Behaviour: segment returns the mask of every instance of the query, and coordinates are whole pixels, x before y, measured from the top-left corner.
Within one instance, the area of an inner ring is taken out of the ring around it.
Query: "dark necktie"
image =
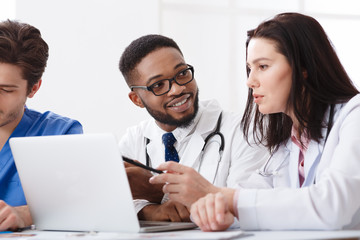
[[[179,157],[177,152],[174,146],[174,144],[176,141],[176,139],[172,133],[165,133],[162,137],[163,142],[165,146],[165,161],[174,161],[179,162]]]

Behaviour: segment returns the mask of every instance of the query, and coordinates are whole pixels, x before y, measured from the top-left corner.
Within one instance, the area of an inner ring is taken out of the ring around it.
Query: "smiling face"
[[[254,38],[250,40],[247,51],[247,66],[249,70],[249,76],[247,82],[247,86],[253,90],[254,102],[258,105],[260,113],[267,114],[282,112],[289,115],[292,115],[287,105],[292,84],[292,70],[285,56],[279,53],[276,49],[275,42],[264,38]]]
[[[20,121],[22,117],[27,97],[32,97],[36,92],[41,85],[41,81],[34,85],[34,86],[28,94],[27,82],[22,76],[22,72],[19,67],[11,64],[5,63],[0,63],[0,130],[2,135],[4,131],[10,134]]]
[[[145,107],[149,113],[156,121],[159,126],[166,131],[171,131],[178,127],[183,127],[189,125],[196,115],[198,107],[198,89],[195,79],[186,85],[180,86],[173,81],[169,92],[160,96],[156,96],[150,91],[136,88],[128,94],[130,98],[138,107]],[[162,79],[171,79],[178,73],[182,71],[188,67],[182,55],[177,49],[169,47],[164,47],[155,50],[142,59],[135,69],[137,74],[135,74],[132,84],[136,86],[148,86]]]

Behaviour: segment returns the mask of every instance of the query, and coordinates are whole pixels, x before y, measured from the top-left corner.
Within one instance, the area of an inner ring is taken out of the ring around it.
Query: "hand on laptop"
[[[19,228],[23,228],[32,224],[32,221],[28,207],[29,206],[26,206],[12,207],[4,202],[4,201],[0,200],[0,231],[7,230],[15,230]]]
[[[148,205],[141,210],[138,214],[138,216],[140,220],[156,221],[160,221],[183,222],[190,222],[190,210],[185,206],[180,203],[169,200],[169,201],[166,202],[162,204],[156,204]]]
[[[124,163],[128,179],[132,194],[133,199],[145,199],[153,203],[161,203],[164,194],[162,191],[163,184],[150,184],[149,179],[154,175],[149,171],[144,169],[125,162]]]

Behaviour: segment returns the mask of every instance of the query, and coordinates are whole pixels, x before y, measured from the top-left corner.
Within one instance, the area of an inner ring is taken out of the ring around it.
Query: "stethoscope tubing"
[[[203,160],[203,156],[206,149],[211,139],[217,135],[220,137],[219,152],[219,158],[216,169],[214,177],[213,182],[214,183],[217,176],[220,163],[222,159],[223,151],[225,147],[225,140],[224,135],[220,132],[220,128],[222,119],[222,112],[221,112],[218,118],[217,123],[215,130],[208,135],[204,140],[204,144],[201,151],[199,161],[200,159],[198,170],[199,173],[200,171]],[[150,166],[150,159],[145,146],[146,162],[146,166]],[[146,147],[149,143],[151,139],[145,138],[146,142]]]
[[[266,170],[268,166],[270,161],[274,154],[278,149],[278,146],[271,154],[269,158],[267,160],[263,168],[261,169],[257,169],[256,172],[257,173],[262,176],[265,177],[269,177],[273,176],[278,175],[278,171],[284,162],[285,160],[284,158],[283,160],[279,166],[274,170],[270,172]],[[327,130],[324,142],[324,146],[330,133],[331,129],[333,125],[334,110],[334,106],[332,103],[330,106],[329,120],[328,123]]]

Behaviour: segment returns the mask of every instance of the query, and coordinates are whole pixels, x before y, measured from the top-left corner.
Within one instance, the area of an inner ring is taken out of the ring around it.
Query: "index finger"
[[[178,174],[170,173],[162,173],[164,174],[155,175],[150,178],[149,181],[152,184],[170,184],[175,184],[179,183],[179,179],[180,180],[178,176],[179,176]]]
[[[177,173],[181,173],[179,174],[186,172],[186,171],[189,167],[183,165],[173,161],[170,161],[163,163],[158,166],[157,169],[159,170],[171,172]]]
[[[125,168],[131,167],[135,167],[135,166],[131,164],[124,161],[123,161]]]

